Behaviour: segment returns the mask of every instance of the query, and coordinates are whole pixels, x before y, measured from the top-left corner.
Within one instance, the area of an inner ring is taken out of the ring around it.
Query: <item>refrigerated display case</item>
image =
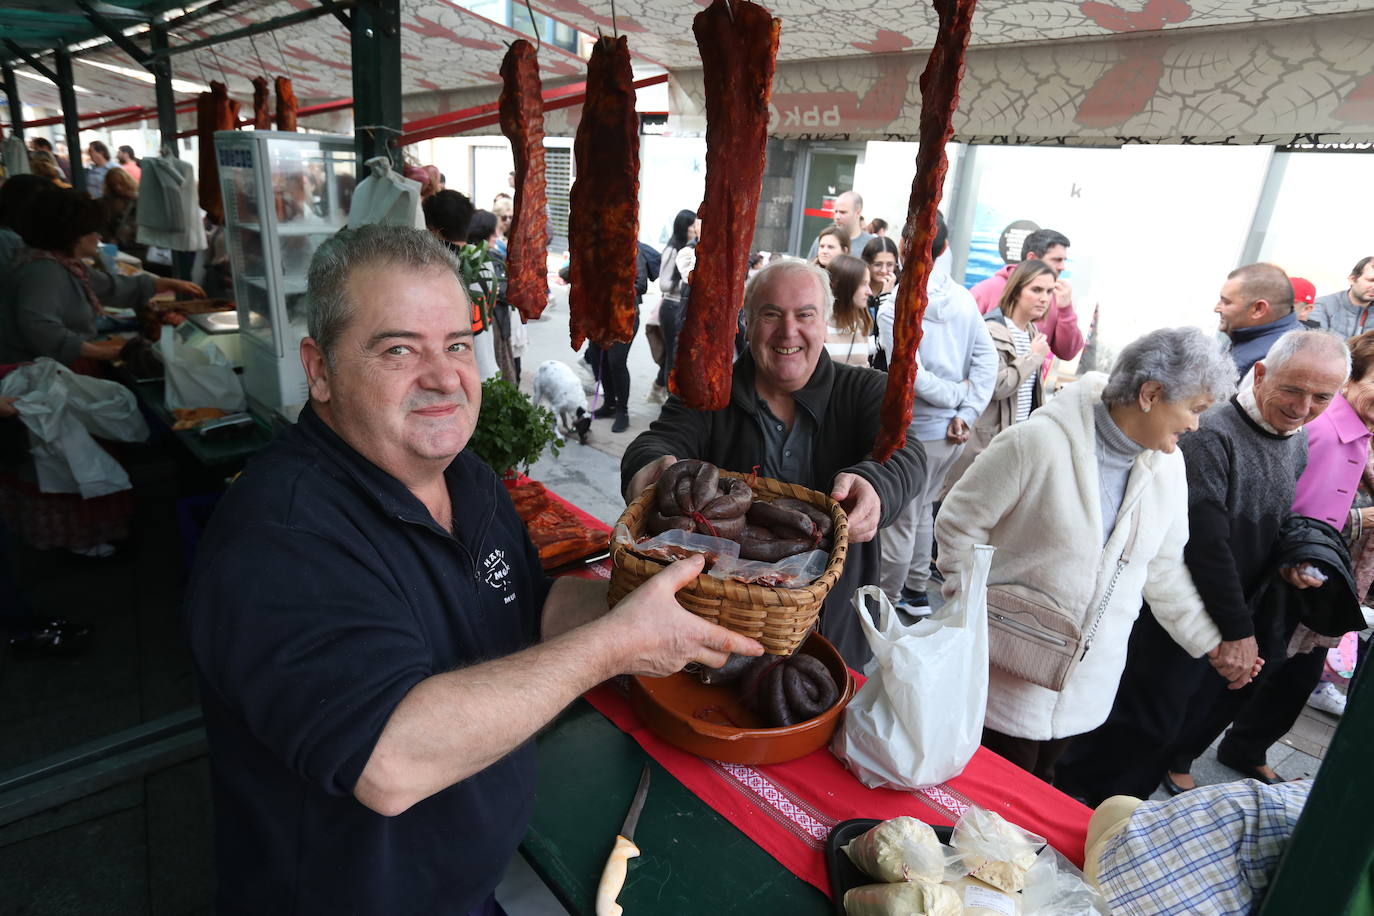
[[[275,413],[293,421],[309,396],[299,356],[299,342],[306,336],[305,295],[309,263],[320,243],[346,225],[355,179],[355,146],[353,137],[273,131],[220,131],[215,136],[225,216],[226,241],[233,273],[240,328],[244,386],[251,410],[266,421]]]

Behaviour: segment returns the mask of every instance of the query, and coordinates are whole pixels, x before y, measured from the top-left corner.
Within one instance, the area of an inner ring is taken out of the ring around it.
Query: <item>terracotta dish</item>
[[[813,719],[782,728],[763,728],[761,718],[740,699],[740,685],[706,686],[694,675],[681,672],[665,678],[631,677],[629,693],[631,704],[644,723],[659,737],[681,749],[713,760],[748,765],[774,764],[802,757],[828,744],[838,724],[841,713],[854,694],[854,682],[839,653],[827,639],[813,632],[797,651],[814,656],[824,664],[839,685],[840,697],[832,707]]]

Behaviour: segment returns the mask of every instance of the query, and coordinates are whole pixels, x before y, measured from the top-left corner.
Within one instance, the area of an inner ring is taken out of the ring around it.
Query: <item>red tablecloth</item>
[[[790,871],[828,894],[829,890],[823,855],[825,840],[834,824],[855,817],[888,818],[906,814],[935,825],[951,825],[971,803],[996,812],[1013,822],[1044,837],[1057,849],[1081,867],[1091,810],[986,749],[979,749],[963,773],[947,783],[911,792],[865,788],[826,748],[791,763],[752,767],[706,760],[673,747],[648,730],[631,708],[624,693],[607,684],[586,695],[594,707],[634,739],[691,791],[742,831]],[[548,490],[548,495],[574,513],[584,524],[601,531],[610,527]],[[589,578],[610,578],[609,559],[571,574]]]
[[[588,693],[586,698],[703,801],[746,834],[788,870],[829,894],[823,851],[827,835],[838,822],[857,817],[882,818],[909,815],[934,825],[951,825],[970,804],[986,808],[1039,835],[1081,867],[1091,810],[988,750],[980,748],[962,775],[947,783],[911,792],[866,788],[825,748],[787,764],[753,767],[706,760],[668,745],[644,726],[621,691],[608,683]]]

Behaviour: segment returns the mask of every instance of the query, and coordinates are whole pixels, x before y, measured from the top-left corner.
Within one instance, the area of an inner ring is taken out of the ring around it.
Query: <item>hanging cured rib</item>
[[[291,79],[280,76],[275,79],[276,105],[276,128],[281,131],[297,131],[297,110],[298,104],[294,92]]]
[[[570,191],[569,233],[570,249],[570,325],[573,350],[579,350],[587,337],[602,347],[631,340],[636,326],[635,284],[637,257],[639,162],[639,138],[632,70],[625,36],[598,38],[589,60],[585,99],[574,145],[576,179]]]
[[[515,169],[515,193],[512,218],[507,238],[507,299],[527,321],[540,317],[548,301],[547,254],[549,243],[546,185],[542,89],[535,49],[527,40],[519,39],[512,44],[500,67],[503,85],[499,103],[501,131],[511,143]]]
[[[695,17],[693,29],[702,59],[707,128],[705,197],[701,206],[702,235],[696,250],[696,265],[690,279],[692,305],[687,311],[678,344],[678,355],[669,387],[692,409],[717,410],[729,404],[735,334],[744,291],[764,168],[771,92],[781,24],[759,5],[743,0],[717,0]]]
[[[909,204],[908,222],[911,227],[903,257],[903,275],[895,303],[893,352],[881,414],[881,424],[873,453],[876,460],[885,461],[903,445],[911,418],[917,368],[916,357],[922,333],[921,325],[928,302],[927,285],[933,264],[932,245],[936,230],[936,215],[948,166],[945,145],[953,133],[952,118],[958,106],[958,86],[962,75],[964,55],[970,34],[975,0],[933,0],[939,22],[936,40],[919,83],[922,98],[916,172]]]
[[[253,105],[253,124],[255,129],[260,130],[271,129],[272,123],[270,104],[270,93],[267,78],[259,76],[251,80],[254,88]]]
[[[216,131],[237,129],[238,121],[239,103],[229,99],[225,83],[210,81],[210,92],[199,93],[197,104],[197,130],[200,164],[198,179],[198,194],[200,206],[215,224],[223,225],[224,217],[214,137]]]

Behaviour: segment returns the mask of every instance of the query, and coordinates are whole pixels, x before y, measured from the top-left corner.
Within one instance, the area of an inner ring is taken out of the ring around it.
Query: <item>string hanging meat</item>
[[[215,131],[237,129],[239,104],[228,97],[226,84],[211,80],[209,92],[200,93],[197,102],[197,130],[200,164],[198,188],[198,199],[201,207],[215,224],[224,225],[224,215],[214,138]]]
[[[276,128],[281,131],[297,131],[297,110],[298,104],[294,92],[292,82],[289,78],[280,76],[275,79],[276,103]]]
[[[570,193],[569,233],[570,241],[570,325],[573,350],[579,350],[587,337],[604,348],[614,342],[629,342],[634,335],[636,313],[635,294],[638,219],[639,141],[633,77],[626,38],[601,37],[594,46],[588,66],[586,95],[573,149],[577,176]]]
[[[702,235],[696,250],[696,266],[690,277],[692,307],[687,311],[678,344],[678,355],[669,386],[691,409],[720,410],[728,406],[738,315],[741,310],[765,162],[770,97],[781,24],[759,5],[743,0],[717,0],[695,17],[693,28],[702,60],[707,127],[705,196],[698,214],[702,221]]]
[[[251,80],[254,88],[253,107],[254,129],[265,130],[271,129],[272,123],[270,105],[270,93],[267,78],[259,76]]]
[[[922,99],[916,172],[910,200],[908,220],[911,230],[903,256],[903,276],[895,303],[893,352],[881,415],[881,425],[873,453],[876,460],[885,461],[903,445],[912,414],[917,352],[921,336],[921,323],[928,303],[927,284],[933,264],[932,244],[936,229],[936,214],[948,165],[945,146],[953,132],[952,117],[958,106],[958,92],[975,0],[932,0],[939,19],[936,41],[919,82]]]
[[[542,88],[535,49],[527,40],[519,39],[512,44],[500,67],[503,85],[499,103],[501,131],[511,143],[515,168],[515,193],[512,218],[507,237],[507,300],[527,320],[538,319],[546,306],[548,298],[547,263],[549,232],[547,215]]]

